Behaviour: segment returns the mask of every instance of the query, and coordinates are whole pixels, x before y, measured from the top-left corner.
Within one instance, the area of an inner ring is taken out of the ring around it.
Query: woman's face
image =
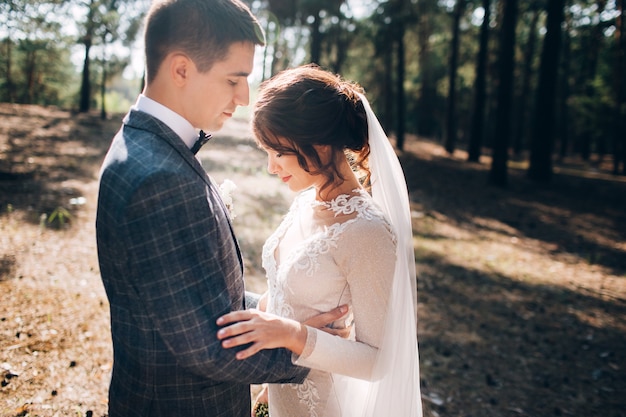
[[[277,175],[281,180],[289,186],[290,190],[297,192],[304,190],[313,186],[320,188],[325,178],[320,175],[312,175],[303,169],[298,162],[297,156],[293,154],[282,154],[275,150],[263,147],[268,157],[268,172],[273,175]]]

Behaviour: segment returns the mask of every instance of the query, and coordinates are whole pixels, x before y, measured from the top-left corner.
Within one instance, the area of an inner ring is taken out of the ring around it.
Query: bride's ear
[[[323,164],[326,164],[332,159],[333,155],[333,149],[331,145],[313,145],[313,147],[316,151],[319,157]]]

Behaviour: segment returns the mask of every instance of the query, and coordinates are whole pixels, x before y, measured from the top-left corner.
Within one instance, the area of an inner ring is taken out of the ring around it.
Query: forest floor
[[[558,164],[551,184],[538,186],[525,179],[523,163],[511,163],[508,189],[487,187],[488,157],[475,164],[465,162],[462,150],[449,157],[438,143],[408,138],[405,152],[400,154],[411,192],[415,249],[418,274],[418,325],[424,417],[536,416],[626,417],[626,179],[611,176],[605,166],[593,167],[574,161]],[[52,108],[0,104],[0,403],[0,416],[106,416],[108,385],[112,363],[107,300],[99,277],[94,228],[99,167],[110,140],[120,124],[120,115],[102,122],[96,115],[75,115]],[[260,247],[288,207],[292,195],[281,182],[266,174],[264,154],[253,145],[246,122],[233,120],[199,154],[207,171],[219,182],[227,178],[236,183],[234,225],[244,253],[248,288],[261,292],[265,287],[260,260]]]

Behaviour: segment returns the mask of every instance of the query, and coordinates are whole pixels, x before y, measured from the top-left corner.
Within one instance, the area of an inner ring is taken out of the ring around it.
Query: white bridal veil
[[[379,417],[383,416],[404,417],[421,417],[422,413],[416,328],[416,275],[409,198],[404,174],[396,154],[365,96],[359,94],[366,111],[370,149],[369,166],[371,172],[372,196],[374,200],[388,217],[397,235],[396,265],[388,311],[385,321],[384,334],[374,369],[375,380],[371,382],[358,380],[334,375],[336,387],[346,393],[340,396],[342,416],[351,417]]]

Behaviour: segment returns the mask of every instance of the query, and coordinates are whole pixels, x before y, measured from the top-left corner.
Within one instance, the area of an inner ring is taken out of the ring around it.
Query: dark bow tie
[[[211,137],[211,135],[207,135],[203,130],[200,130],[198,138],[192,147],[191,150],[194,154],[198,154],[197,153],[203,145],[209,141]]]

